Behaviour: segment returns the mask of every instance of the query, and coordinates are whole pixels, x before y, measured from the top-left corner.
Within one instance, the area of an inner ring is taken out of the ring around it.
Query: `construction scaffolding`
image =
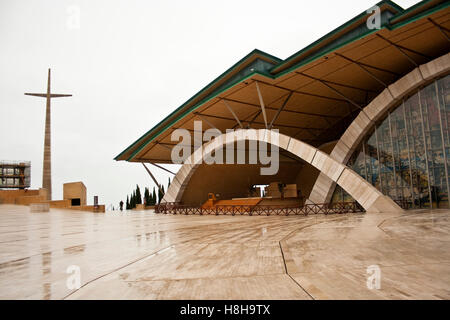
[[[31,161],[0,161],[0,189],[5,188],[9,188],[22,189],[29,188],[31,184]]]

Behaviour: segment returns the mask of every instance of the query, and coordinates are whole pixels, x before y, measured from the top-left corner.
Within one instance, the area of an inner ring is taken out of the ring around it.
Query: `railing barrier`
[[[301,206],[266,205],[257,205],[253,206],[249,205],[217,205],[211,208],[205,208],[185,205],[178,203],[163,203],[155,206],[155,213],[169,214],[200,215],[225,215],[230,214],[233,216],[237,214],[240,215],[247,215],[251,216],[256,215],[264,215],[268,216],[273,215],[283,215],[287,216],[292,215],[302,215],[306,216],[309,214],[337,214],[363,212],[364,210],[358,203],[353,201],[354,202],[340,202],[329,204],[305,204]]]

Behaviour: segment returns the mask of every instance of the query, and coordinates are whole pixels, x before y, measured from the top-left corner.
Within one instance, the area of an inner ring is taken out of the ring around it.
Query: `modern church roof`
[[[215,127],[222,131],[240,126],[258,129],[269,126],[314,146],[338,139],[346,128],[362,109],[386,87],[419,65],[448,52],[450,48],[450,1],[425,0],[405,10],[391,1],[378,2],[381,14],[381,29],[369,29],[365,21],[374,13],[364,12],[286,59],[282,60],[259,50],[252,51],[187,101],[118,155],[115,159],[137,162],[171,163],[171,148],[177,143],[170,140],[172,131],[180,127],[193,131],[194,120],[202,120],[204,128]],[[259,91],[265,107],[265,118],[262,111]]]

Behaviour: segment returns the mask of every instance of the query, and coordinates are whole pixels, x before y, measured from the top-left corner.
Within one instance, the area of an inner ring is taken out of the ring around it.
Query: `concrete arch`
[[[423,85],[428,83],[432,80],[450,72],[450,52],[444,55],[418,67],[386,88],[373,100],[363,109],[347,129],[337,143],[330,155],[334,159],[339,163],[346,164],[356,148],[363,139],[374,126],[379,119],[386,115],[388,111],[406,96]],[[324,174],[320,173],[309,196],[309,201],[316,203],[326,203],[330,201],[335,188],[335,182]]]
[[[283,134],[274,131],[263,129],[255,130],[257,136],[249,134],[248,129],[242,129],[232,132],[226,133],[203,145],[203,147],[196,150],[190,157],[186,159],[183,165],[174,178],[163,199],[162,202],[179,202],[181,199],[190,179],[204,158],[209,155],[215,150],[223,146],[231,141],[253,140],[262,141],[276,145],[280,148],[288,151],[315,167],[330,179],[338,184],[352,196],[368,212],[394,212],[403,211],[389,197],[385,196],[369,183],[352,170],[335,160],[325,153],[301,141]]]

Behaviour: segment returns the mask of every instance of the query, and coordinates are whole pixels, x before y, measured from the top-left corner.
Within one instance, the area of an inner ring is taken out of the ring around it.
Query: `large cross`
[[[48,200],[52,200],[52,194],[51,171],[51,111],[50,104],[51,98],[64,97],[68,97],[73,95],[69,94],[51,94],[51,71],[49,67],[48,74],[47,93],[24,93],[27,95],[33,96],[42,97],[46,98],[46,114],[45,127],[44,148],[43,171],[42,187],[47,189],[47,196]]]

